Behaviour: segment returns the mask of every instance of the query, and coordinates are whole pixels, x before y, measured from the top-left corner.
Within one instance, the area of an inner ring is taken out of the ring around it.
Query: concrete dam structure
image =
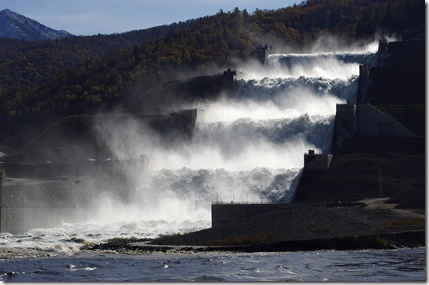
[[[357,103],[384,104],[425,104],[425,42],[420,41],[389,42],[385,39],[380,39],[376,66],[362,66],[360,70],[360,91],[358,95]]]
[[[266,62],[270,53],[272,53],[273,49],[273,47],[266,44],[264,45],[260,45],[251,53],[250,57],[254,59],[260,63],[262,65],[264,65]]]
[[[342,149],[345,142],[348,144],[354,140],[359,140],[384,139],[385,142],[399,138],[417,138],[417,136],[405,126],[391,117],[385,114],[372,105],[370,104],[345,104],[343,105],[337,105],[337,112],[334,130],[334,138],[332,144],[333,151],[336,152]]]
[[[385,39],[380,39],[377,55],[376,66],[361,65],[359,71],[359,84],[357,98],[357,104],[347,104],[337,105],[336,119],[332,145],[332,151],[337,152],[355,150],[368,151],[372,149],[379,152],[388,151],[415,152],[420,152],[424,147],[424,116],[417,117],[405,114],[395,116],[385,111],[389,109],[383,106],[411,105],[416,106],[425,104],[425,71],[424,60],[425,41],[389,42]]]
[[[152,109],[172,108],[174,109],[183,104],[192,104],[200,102],[206,102],[215,101],[222,97],[225,98],[234,98],[237,85],[236,71],[229,68],[218,74],[216,74],[183,78],[165,82],[161,85],[149,91],[141,96],[134,96],[129,105],[129,108],[133,108],[136,106],[140,106]]]
[[[330,169],[312,170],[305,168],[294,198],[294,202],[301,202],[328,200],[354,201],[370,197],[378,197],[383,189],[390,203],[398,203],[398,208],[425,208],[425,203],[419,197],[424,196],[424,184],[414,182],[407,184],[411,176],[421,179],[424,168],[421,163],[425,152],[425,138],[424,125],[424,105],[418,105],[425,101],[424,84],[422,69],[424,61],[424,41],[408,42],[389,42],[380,40],[376,66],[361,65],[358,92],[357,103],[337,104],[331,152],[334,154]],[[381,172],[387,176],[384,181]],[[388,187],[381,187],[386,183]],[[403,169],[399,174],[398,169]]]
[[[424,42],[389,42],[381,40],[379,46],[379,50],[376,55],[376,67],[366,64],[360,65],[356,102],[351,101],[346,104],[337,104],[330,147],[325,154],[316,154],[311,150],[304,155],[304,167],[296,185],[296,189],[291,204],[300,207],[320,201],[326,204],[320,206],[332,205],[337,206],[353,206],[362,204],[351,202],[361,199],[366,196],[371,197],[378,194],[377,169],[359,169],[360,157],[356,158],[356,164],[352,163],[350,169],[363,171],[356,176],[368,177],[368,181],[358,181],[365,184],[366,189],[359,194],[355,187],[345,186],[348,181],[341,181],[337,183],[326,181],[330,176],[338,179],[342,163],[347,164],[347,157],[341,157],[335,164],[335,170],[330,175],[330,166],[335,160],[335,154],[363,152],[369,154],[398,153],[406,155],[424,153],[425,145],[425,137],[417,134],[407,125],[399,121],[376,104],[419,104],[424,103]],[[212,226],[217,227],[241,219],[275,210],[282,206],[286,207],[289,205],[268,204],[259,207],[255,205],[233,203],[224,205],[212,204]],[[346,199],[353,199],[339,202],[336,197],[342,197]],[[320,194],[317,186],[321,185]],[[369,161],[374,158],[363,158]],[[393,154],[391,159],[397,159]],[[265,62],[261,56],[261,62]]]
[[[292,194],[304,194],[304,200],[308,198],[301,190],[307,179],[300,178],[311,172],[323,180],[321,173],[329,172],[335,166],[339,171],[343,168],[338,166],[338,157],[330,156],[331,138],[335,123],[336,105],[341,106],[347,101],[350,105],[354,104],[358,78],[356,73],[358,65],[373,58],[371,53],[322,53],[307,55],[277,55],[269,57],[270,63],[253,74],[248,75],[253,77],[239,80],[235,86],[228,84],[236,77],[233,73],[215,76],[212,84],[221,84],[218,76],[225,76],[226,88],[235,87],[235,95],[202,93],[191,99],[191,92],[182,93],[187,103],[203,101],[204,113],[208,119],[197,122],[192,135],[192,143],[175,144],[173,148],[164,151],[163,141],[152,148],[152,157],[158,160],[158,169],[153,169],[149,179],[134,179],[139,187],[137,196],[127,196],[131,203],[121,203],[116,198],[107,202],[96,196],[102,210],[98,221],[108,220],[109,224],[114,224],[116,232],[111,234],[110,228],[99,230],[106,236],[117,236],[122,233],[141,235],[151,232],[150,238],[165,233],[158,230],[167,228],[171,232],[202,229],[210,226],[210,208],[213,214],[212,221],[214,226],[225,224],[229,221],[284,207],[293,200]],[[19,199],[13,204],[5,200],[12,208],[42,208],[47,206],[33,203],[31,193],[38,193],[48,201],[61,199],[62,203],[48,203],[50,208],[70,208],[79,213],[84,201],[76,201],[64,191],[55,192],[55,181],[45,181],[38,187],[32,182],[20,184],[21,197],[28,196],[29,200]],[[61,181],[75,196],[95,199],[85,196],[85,190],[90,183],[83,178],[66,177],[67,181]],[[189,91],[200,93],[209,78],[189,79]],[[5,194],[20,193],[18,187],[10,184],[5,186]],[[108,157],[107,149],[94,150],[94,158]],[[233,201],[233,204],[210,205],[218,194],[221,201]],[[166,93],[164,99],[174,104],[176,98],[174,92]],[[179,89],[180,82],[173,82],[162,90]],[[90,189],[102,189],[110,183],[109,179],[104,185],[99,184]],[[146,149],[141,140],[134,151]],[[351,120],[349,125],[355,126],[358,133],[358,120]],[[101,131],[117,130],[107,124]],[[354,188],[346,184],[347,192],[354,192]],[[358,112],[357,107],[349,111],[354,115]],[[119,135],[119,145],[125,140]],[[346,57],[351,64],[343,64]],[[303,207],[302,203],[296,203],[295,207]],[[389,124],[384,124],[385,129],[389,131]],[[313,74],[300,76],[300,72]],[[222,96],[227,96],[225,100],[217,100]],[[327,203],[320,203],[319,207],[325,207]],[[320,189],[310,184],[311,189]],[[310,148],[315,153],[307,153]],[[346,131],[351,128],[343,125]],[[103,145],[102,135],[99,144]],[[318,68],[314,68],[315,63],[319,64]]]
[[[229,68],[221,74],[213,75],[202,76],[185,79],[178,82],[176,86],[172,89],[172,93],[175,94],[176,99],[186,101],[193,101],[197,99],[206,100],[216,100],[219,96],[223,94],[229,97],[233,97],[235,93],[236,87],[236,72]]]

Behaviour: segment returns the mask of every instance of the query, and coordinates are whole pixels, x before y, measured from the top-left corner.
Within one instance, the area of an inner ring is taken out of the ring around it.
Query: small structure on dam
[[[166,106],[177,105],[181,103],[194,103],[203,100],[216,100],[223,96],[231,98],[235,97],[236,85],[236,72],[230,68],[219,74],[208,75],[174,80],[172,81],[166,82],[160,87],[151,91],[155,95],[160,98],[158,104],[162,104]],[[138,101],[134,104],[139,105]]]
[[[264,65],[267,59],[268,59],[268,55],[273,51],[273,47],[266,44],[264,45],[260,45],[252,52],[251,57],[255,59],[263,65]]]
[[[228,92],[233,93],[235,93],[236,89],[236,73],[235,69],[234,71],[230,68],[227,69],[227,70],[223,72],[222,83],[222,84]]]
[[[333,157],[331,154],[315,154],[314,150],[309,150],[309,153],[304,155],[304,167],[305,169],[314,170],[326,170],[328,169]]]

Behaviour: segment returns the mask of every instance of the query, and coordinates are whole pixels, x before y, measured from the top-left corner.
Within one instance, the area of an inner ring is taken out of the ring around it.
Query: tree
[[[136,64],[140,64],[141,60],[139,53],[139,51],[137,45],[135,45],[133,51],[133,55],[135,59]]]

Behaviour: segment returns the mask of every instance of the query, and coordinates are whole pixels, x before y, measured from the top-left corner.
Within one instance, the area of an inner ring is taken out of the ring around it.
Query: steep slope
[[[0,37],[5,38],[12,38],[25,40],[32,41],[40,41],[60,38],[65,37],[72,36],[70,33],[64,30],[59,31],[45,26],[31,19],[12,11],[8,9],[3,9],[5,10],[0,11]]]

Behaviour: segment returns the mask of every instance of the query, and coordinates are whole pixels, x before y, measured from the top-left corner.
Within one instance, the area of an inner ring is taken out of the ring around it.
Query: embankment
[[[386,204],[370,204],[366,206],[348,207],[288,207],[236,221],[218,227],[182,235],[178,234],[167,236],[151,241],[140,241],[135,239],[125,240],[114,240],[101,244],[88,246],[84,249],[93,250],[112,250],[123,253],[150,252],[156,251],[165,252],[174,252],[229,251],[254,252],[325,250],[391,249],[409,247],[425,247],[425,221],[424,212],[417,210],[400,210],[384,207]]]
[[[121,241],[115,240],[106,243],[84,247],[85,249],[98,251],[111,250],[121,253],[164,252],[162,253],[173,252],[199,252],[222,251],[245,252],[265,252],[288,251],[303,251],[326,250],[352,250],[375,249],[395,249],[409,247],[413,248],[425,246],[425,230],[419,230],[413,231],[386,234],[382,234],[359,236],[349,236],[340,238],[284,241],[268,244],[235,245],[227,246],[184,246],[162,245],[152,245],[147,243],[147,241],[125,240]]]

